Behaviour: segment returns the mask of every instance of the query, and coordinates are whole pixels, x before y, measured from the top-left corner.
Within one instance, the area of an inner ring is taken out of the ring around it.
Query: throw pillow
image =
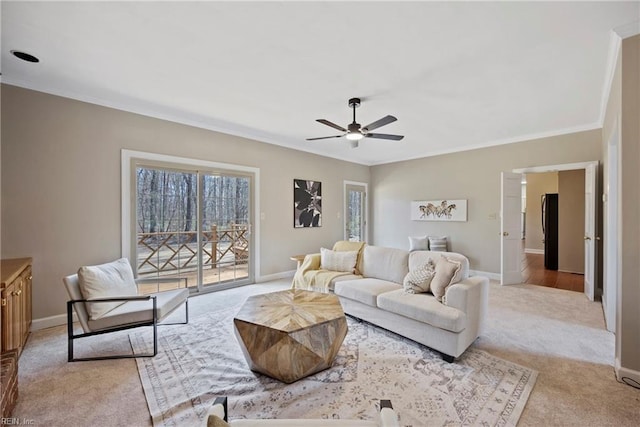
[[[408,237],[410,246],[409,250],[410,252],[418,250],[428,250],[428,244],[429,244],[427,236],[421,237],[416,237],[410,236]]]
[[[429,242],[429,247],[431,251],[442,251],[446,252],[447,250],[447,238],[446,236],[438,237],[433,236],[429,236],[428,238]]]
[[[106,298],[113,297],[134,296],[138,294],[137,287],[130,264],[126,258],[122,258],[112,262],[99,265],[81,267],[78,272],[79,286],[84,299]],[[100,318],[113,309],[125,303],[121,302],[85,303],[87,311],[91,320],[95,320]]]
[[[461,269],[461,263],[444,256],[441,256],[435,265],[435,274],[431,282],[430,289],[438,301],[441,301],[446,292],[447,287],[451,285],[457,276],[457,274]]]
[[[404,279],[403,284],[404,291],[408,293],[421,293],[428,292],[430,288],[430,285],[435,273],[435,265],[431,259],[428,259],[427,263],[421,267],[408,273],[407,274]]]
[[[325,248],[321,248],[321,260],[320,267],[321,269],[339,272],[346,272],[353,273],[356,265],[358,251],[333,251]]]

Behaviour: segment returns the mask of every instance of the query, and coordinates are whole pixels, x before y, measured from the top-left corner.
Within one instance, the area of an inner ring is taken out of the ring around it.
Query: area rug
[[[197,317],[187,325],[159,327],[159,353],[155,358],[137,358],[137,365],[154,426],[202,425],[212,401],[219,396],[228,396],[230,418],[266,418],[377,419],[379,399],[390,399],[400,418],[400,425],[405,427],[474,425],[493,426],[515,426],[535,383],[537,372],[471,348],[453,363],[444,362],[438,354],[419,344],[366,323],[348,319],[349,332],[332,368],[288,385],[249,370],[233,332],[233,317],[240,307],[235,307]],[[151,334],[139,332],[129,335],[135,352],[149,351],[152,345]]]

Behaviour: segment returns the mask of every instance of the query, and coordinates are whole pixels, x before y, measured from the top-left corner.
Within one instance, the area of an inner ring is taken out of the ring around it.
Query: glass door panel
[[[136,170],[136,264],[134,268],[138,278],[144,282],[139,286],[142,293],[147,293],[176,288],[197,286],[197,274],[198,270],[196,218],[197,206],[197,173],[138,166]]]
[[[366,213],[366,187],[362,185],[348,184],[345,187],[345,240],[352,241],[365,241]]]
[[[251,231],[250,218],[251,178],[247,176],[239,176],[220,174],[203,174],[201,178],[202,188],[202,196],[201,211],[202,279],[203,287],[207,287],[232,284],[241,284],[251,279]]]

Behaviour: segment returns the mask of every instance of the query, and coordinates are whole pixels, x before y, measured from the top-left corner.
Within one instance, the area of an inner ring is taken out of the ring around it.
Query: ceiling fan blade
[[[341,131],[346,133],[347,131],[346,129],[336,124],[325,119],[317,119],[316,121],[318,122],[334,128]]]
[[[319,140],[325,139],[338,138],[345,136],[343,135],[334,135],[336,136],[320,137],[313,138],[309,138],[305,139],[308,141]]]
[[[393,140],[397,141],[402,140],[405,136],[388,134],[370,133],[367,133],[364,137],[382,139]]]
[[[364,127],[363,126],[363,131],[370,131],[388,124],[393,122],[397,120],[397,118],[393,116],[389,115],[388,115],[384,117]]]

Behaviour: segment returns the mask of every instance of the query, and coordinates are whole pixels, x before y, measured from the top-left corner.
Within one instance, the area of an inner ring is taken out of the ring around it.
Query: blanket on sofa
[[[293,279],[292,288],[322,292],[328,292],[331,281],[338,277],[353,274],[350,272],[339,272],[321,269],[321,261],[320,254],[310,254],[305,257],[303,262],[296,272]],[[364,242],[337,241],[333,247],[333,251],[358,251],[358,256],[355,268],[355,274],[359,276],[362,250],[365,244]]]

